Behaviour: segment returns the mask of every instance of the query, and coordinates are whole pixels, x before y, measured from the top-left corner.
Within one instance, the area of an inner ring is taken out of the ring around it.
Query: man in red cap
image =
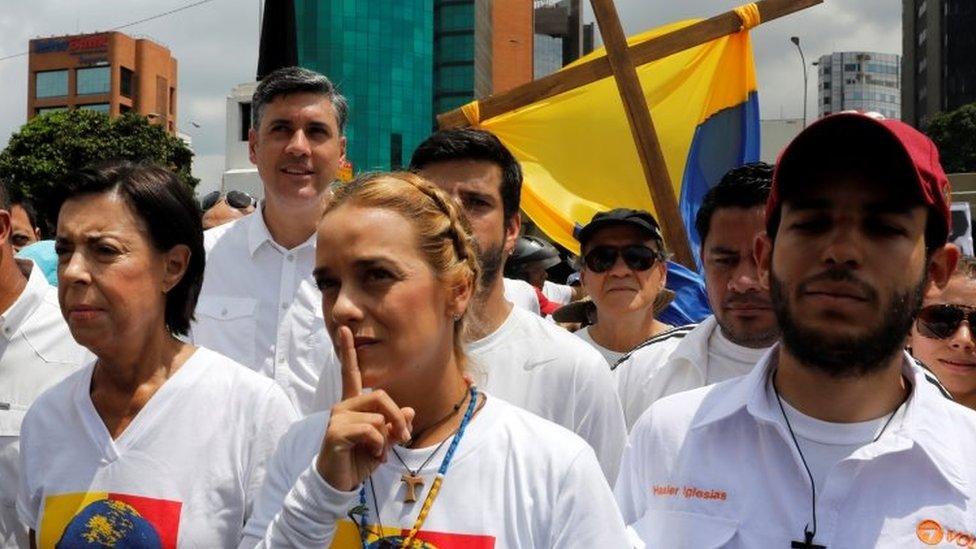
[[[802,132],[780,156],[767,209],[767,233],[756,241],[761,282],[768,287],[783,339],[746,376],[662,399],[650,407],[633,428],[615,491],[625,519],[651,547],[896,547],[932,543],[935,530],[969,536],[976,532],[976,464],[976,413],[946,399],[931,374],[918,367],[902,348],[926,288],[945,286],[958,258],[958,250],[946,242],[949,226],[948,183],[931,140],[901,122],[858,113],[842,113],[820,120]]]

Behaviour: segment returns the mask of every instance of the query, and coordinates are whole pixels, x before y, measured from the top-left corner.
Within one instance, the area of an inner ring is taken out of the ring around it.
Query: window
[[[831,89],[831,84],[829,81],[825,81],[824,83],[823,81],[823,88],[821,89],[827,90]]]
[[[831,103],[831,98],[829,97],[824,97],[823,100],[823,105],[830,105]]]
[[[36,89],[35,98],[63,97],[68,95],[68,70],[58,70],[56,71],[49,71],[39,72],[35,74],[35,81]]]
[[[398,170],[402,168],[402,135],[398,133],[390,133],[390,164],[392,170]]]
[[[90,104],[78,105],[78,109],[97,111],[106,114],[110,113],[110,105],[107,103],[96,103],[94,104]]]
[[[165,78],[158,76],[156,78],[156,103],[154,112],[164,119],[169,115],[167,108],[168,106],[168,84]]]
[[[239,103],[240,115],[240,141],[248,141],[248,137],[251,126],[251,102],[243,102]]]
[[[132,111],[132,107],[129,106],[124,104],[120,104],[119,106],[120,114],[124,114]]]
[[[110,66],[79,69],[76,70],[76,91],[77,95],[82,95],[105,94],[110,92]]]
[[[132,70],[125,67],[120,67],[120,94],[124,97],[132,99],[134,95],[135,84],[134,79],[135,76]]]
[[[35,114],[40,115],[53,112],[58,112],[67,110],[67,106],[55,106],[53,107],[43,107],[35,109]]]

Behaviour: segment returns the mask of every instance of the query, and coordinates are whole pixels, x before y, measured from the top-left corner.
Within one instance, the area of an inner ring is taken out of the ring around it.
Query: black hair
[[[69,174],[62,186],[62,199],[58,210],[67,200],[82,199],[86,196],[115,192],[145,226],[151,243],[159,252],[165,252],[178,245],[186,245],[191,251],[186,271],[178,283],[166,294],[165,323],[170,332],[176,335],[185,335],[188,331],[203,281],[205,258],[200,210],[190,190],[172,171],[161,167],[120,160],[112,160]]]
[[[259,126],[264,107],[278,97],[299,93],[313,93],[327,96],[335,110],[339,133],[343,135],[348,116],[348,104],[346,98],[340,94],[334,84],[325,76],[317,72],[297,66],[292,66],[276,70],[265,76],[256,89],[252,97],[251,124],[256,130]]]
[[[487,161],[495,164],[501,169],[502,179],[500,190],[505,221],[509,221],[518,213],[522,181],[522,171],[519,163],[512,154],[495,135],[487,131],[469,128],[437,131],[420,144],[414,152],[410,162],[410,170],[418,171],[433,163],[457,160],[474,160]]]
[[[12,199],[9,202],[9,208],[13,209],[13,206],[19,206],[24,209],[32,229],[38,228],[37,212],[31,200],[24,198]]]
[[[740,208],[747,209],[765,205],[771,190],[773,170],[773,166],[764,162],[754,162],[732,169],[723,176],[719,183],[709,190],[705,195],[696,216],[695,225],[702,247],[710,230],[710,222],[716,210],[723,208]]]

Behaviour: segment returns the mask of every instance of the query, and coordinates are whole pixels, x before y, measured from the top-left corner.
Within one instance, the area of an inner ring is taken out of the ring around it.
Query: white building
[[[822,57],[814,64],[818,65],[818,110],[821,117],[831,113],[847,110],[873,111],[893,119],[901,119],[901,59],[900,55],[871,52],[836,52]]]
[[[231,190],[239,190],[245,192],[258,199],[263,198],[263,187],[256,168],[249,160],[248,147],[248,131],[250,127],[251,107],[251,100],[258,83],[253,81],[236,86],[227,98],[225,149],[225,169],[222,175],[221,190],[225,192]]]
[[[760,121],[760,141],[761,145],[760,160],[771,164],[775,163],[779,154],[803,128],[803,119],[770,119]]]

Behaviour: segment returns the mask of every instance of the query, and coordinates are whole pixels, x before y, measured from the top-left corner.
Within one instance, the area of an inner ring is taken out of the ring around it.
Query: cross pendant
[[[805,541],[792,541],[791,545],[791,549],[826,549],[826,546],[813,543],[813,533],[809,531],[805,531]]]
[[[416,487],[425,485],[422,477],[408,473],[403,473],[400,481],[406,484],[406,493],[404,499],[404,503],[412,503],[417,501]]]

